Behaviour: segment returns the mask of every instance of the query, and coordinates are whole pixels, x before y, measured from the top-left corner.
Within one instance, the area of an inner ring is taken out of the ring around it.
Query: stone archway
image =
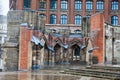
[[[74,44],[72,48],[73,50],[73,54],[72,52],[73,56],[73,61],[79,61],[80,59],[80,48],[76,43],[75,46]]]
[[[40,67],[43,63],[43,61],[42,56],[43,58],[42,54],[43,50],[42,52],[43,47],[38,44],[37,46],[36,44],[32,43],[32,69],[36,69],[40,68]]]
[[[49,53],[50,55],[48,48],[47,43],[45,43],[44,48],[44,65],[48,65],[49,63],[50,56]]]
[[[85,50],[82,49],[81,46],[77,45],[79,44],[76,44],[72,45],[70,49],[71,49],[71,53],[69,54],[71,54],[71,58],[70,63],[73,64],[85,64],[86,63],[85,59],[86,61],[85,57],[86,59],[85,55],[85,53],[86,55]]]
[[[62,55],[61,50],[61,46],[57,43],[54,47],[55,52],[54,56],[54,60],[55,64],[60,64],[61,60],[62,62],[61,57],[61,53]]]

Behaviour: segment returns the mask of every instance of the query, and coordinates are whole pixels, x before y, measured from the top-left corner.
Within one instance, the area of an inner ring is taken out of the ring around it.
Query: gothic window
[[[50,14],[50,24],[56,24],[56,15],[52,14],[51,16]]]
[[[65,14],[61,15],[60,20],[61,22],[59,23],[63,24],[67,24],[67,15],[63,15]]]
[[[67,10],[68,6],[68,1],[66,0],[61,0],[61,9],[63,10]]]
[[[104,4],[103,0],[98,0],[97,3],[97,7],[96,5],[97,9],[98,10],[103,10],[104,6]]]
[[[24,0],[24,8],[30,8],[30,6],[31,0]]]
[[[75,24],[80,25],[81,25],[81,18],[83,18],[79,15],[76,15],[75,18]]]
[[[50,9],[57,9],[57,0],[51,0],[50,3]]]
[[[75,0],[75,10],[81,10],[82,8],[82,2],[79,0]]]
[[[46,9],[46,0],[40,0],[40,4],[39,8],[42,9]]]
[[[92,10],[92,5],[93,7],[92,2],[93,4],[92,0],[87,0],[86,3],[86,10]]]
[[[118,16],[112,16],[111,19],[111,23],[112,25],[117,26],[118,24]]]
[[[118,3],[119,5],[118,1],[112,1],[112,10],[118,10]]]

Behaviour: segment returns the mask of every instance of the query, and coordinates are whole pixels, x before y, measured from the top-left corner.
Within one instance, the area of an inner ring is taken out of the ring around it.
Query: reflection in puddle
[[[79,77],[73,76],[60,74],[46,73],[38,73],[32,72],[34,73],[27,72],[23,72],[15,73],[17,72],[13,73],[9,73],[5,74],[0,73],[0,80],[78,80],[81,78]],[[2,74],[2,75],[1,76],[1,74]]]

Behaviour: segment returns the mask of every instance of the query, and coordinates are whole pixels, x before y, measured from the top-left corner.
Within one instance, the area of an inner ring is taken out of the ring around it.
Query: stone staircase
[[[120,80],[120,67],[116,67],[104,66],[88,66],[84,69],[76,69],[68,68],[70,69],[65,69],[62,73],[66,74],[77,75],[83,76],[94,77],[105,79],[116,80]]]
[[[110,65],[112,66],[87,66],[86,69],[94,69],[107,71],[118,72],[120,73],[120,66],[116,66],[118,65],[114,66]]]

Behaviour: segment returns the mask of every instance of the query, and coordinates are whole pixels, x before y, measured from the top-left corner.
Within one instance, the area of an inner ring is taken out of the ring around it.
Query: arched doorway
[[[48,49],[47,43],[45,43],[44,48],[44,65],[49,65],[50,53]]]
[[[79,46],[76,44],[71,47],[72,53],[72,59],[71,63],[74,64],[78,63],[79,61],[80,63],[81,57],[81,51],[79,50],[81,50]]]
[[[40,44],[36,45],[35,43],[32,43],[32,69],[39,69],[40,68],[41,60],[41,49],[44,47],[40,46]]]
[[[74,45],[73,52],[73,60],[76,61],[80,60],[80,47],[78,45]]]
[[[54,56],[54,60],[55,64],[60,64],[61,60],[61,56],[59,55],[63,54],[61,52],[61,46],[58,44],[57,43],[54,47],[55,52]]]

